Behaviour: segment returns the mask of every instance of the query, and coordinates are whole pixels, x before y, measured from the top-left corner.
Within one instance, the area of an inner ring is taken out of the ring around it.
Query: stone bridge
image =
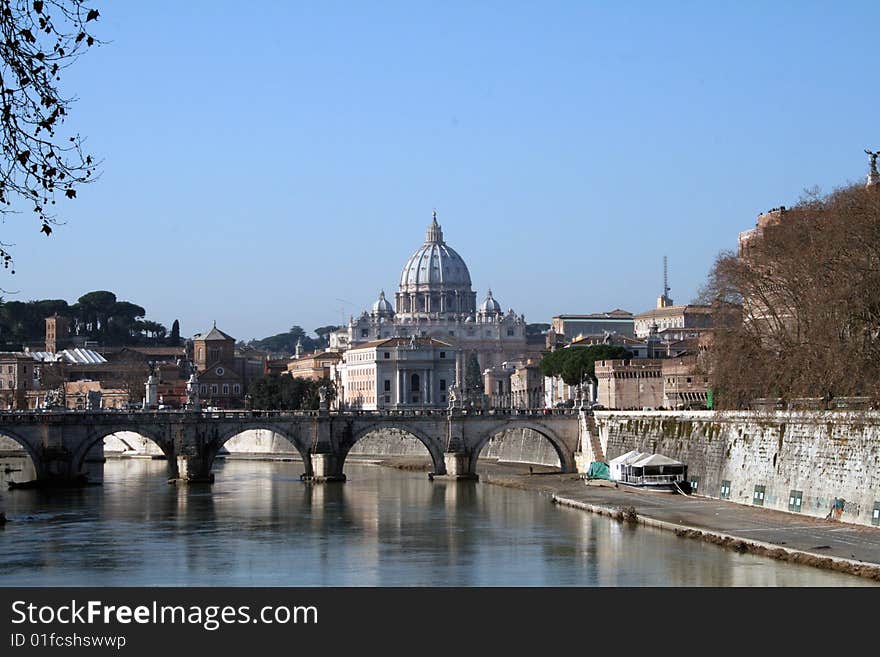
[[[531,429],[550,442],[557,454],[563,472],[575,472],[575,453],[578,449],[580,427],[584,425],[576,410],[530,411],[465,411],[365,411],[343,412],[317,411],[282,412],[268,411],[232,411],[210,412],[188,411],[57,411],[0,413],[0,433],[20,444],[32,459],[37,474],[32,486],[74,485],[88,483],[85,465],[87,455],[109,435],[125,431],[137,433],[153,441],[169,460],[172,479],[185,482],[213,482],[212,464],[226,442],[245,431],[260,429],[274,432],[286,438],[301,455],[304,465],[303,478],[314,481],[345,481],[344,464],[349,451],[360,439],[377,430],[395,428],[412,435],[427,448],[433,463],[432,477],[475,478],[477,457],[490,439],[511,429]]]

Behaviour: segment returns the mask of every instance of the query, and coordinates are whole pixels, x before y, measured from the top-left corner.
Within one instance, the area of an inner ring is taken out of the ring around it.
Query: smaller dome
[[[502,312],[500,304],[493,298],[491,290],[489,290],[486,298],[480,307],[480,313],[485,314],[499,314]]]
[[[386,299],[383,291],[381,291],[379,298],[372,306],[372,313],[375,315],[394,315],[394,310],[391,304]]]

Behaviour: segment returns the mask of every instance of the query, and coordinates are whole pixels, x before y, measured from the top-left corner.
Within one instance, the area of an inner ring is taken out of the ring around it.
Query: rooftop
[[[390,338],[363,343],[353,347],[350,351],[383,347],[407,347],[411,345],[413,341],[413,337],[394,337]],[[415,342],[417,347],[425,347],[429,346],[446,347],[451,348],[453,345],[428,337],[416,337]]]
[[[673,316],[681,314],[712,314],[714,310],[713,306],[699,305],[675,305],[662,308],[657,308],[635,315],[634,319],[647,319],[651,318]]]
[[[553,317],[553,319],[572,320],[608,319],[629,319],[633,318],[633,314],[627,311],[620,309],[616,309],[614,310],[600,313],[586,314],[561,314]]]

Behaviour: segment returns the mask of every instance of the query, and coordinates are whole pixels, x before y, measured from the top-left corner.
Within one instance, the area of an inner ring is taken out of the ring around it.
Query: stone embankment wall
[[[687,464],[689,478],[696,483],[696,494],[821,517],[834,513],[842,521],[869,525],[877,524],[880,513],[880,413],[871,411],[857,412],[724,412],[701,411],[659,412],[627,412],[601,411],[594,414],[599,445],[607,461],[633,449],[670,456]]]

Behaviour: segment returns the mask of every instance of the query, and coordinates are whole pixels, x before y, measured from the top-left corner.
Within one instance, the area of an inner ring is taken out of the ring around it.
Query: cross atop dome
[[[433,212],[433,217],[432,222],[428,228],[426,238],[426,243],[433,244],[443,244],[443,236],[441,227],[437,221],[437,214],[436,209]]]

